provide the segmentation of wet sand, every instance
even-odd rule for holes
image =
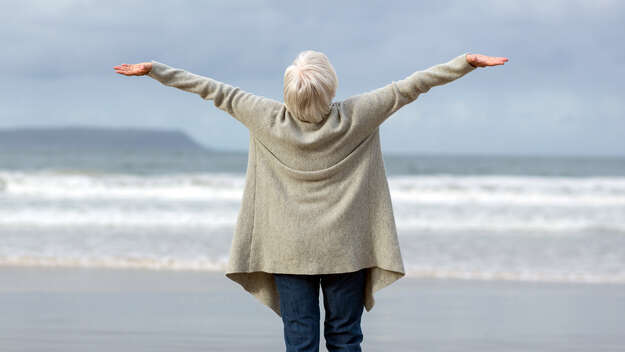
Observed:
[[[207,272],[23,267],[0,267],[0,351],[283,351],[282,326],[278,316],[220,273]],[[580,284],[428,279],[404,278],[376,294],[376,306],[363,316],[364,343],[362,351],[625,351],[625,284]]]

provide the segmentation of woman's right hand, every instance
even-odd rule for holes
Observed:
[[[467,54],[466,57],[467,62],[473,66],[479,67],[502,65],[509,60],[504,57],[492,57],[479,54]]]
[[[152,62],[143,62],[145,63],[131,64],[123,64],[114,67],[117,73],[122,74],[128,76],[142,76],[147,74],[151,71],[152,67]]]

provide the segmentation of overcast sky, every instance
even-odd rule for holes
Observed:
[[[128,77],[116,74],[113,65],[155,60],[240,87],[245,90],[282,101],[282,74],[299,51],[310,49],[326,52],[337,71],[339,83],[336,100],[367,91],[467,52],[510,58],[505,65],[478,69],[447,85],[435,87],[395,114],[381,126],[383,152],[569,155],[625,155],[625,45],[622,38],[625,19],[625,1],[581,1],[314,1],[307,5],[297,1],[55,1],[3,1],[0,16],[1,64],[5,73],[0,84],[0,127],[86,125],[173,128],[182,129],[207,146],[218,149],[247,150],[249,134],[242,124],[196,95],[165,86],[149,77]]]

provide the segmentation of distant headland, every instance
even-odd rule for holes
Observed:
[[[193,152],[203,152],[212,151],[194,140],[184,132],[176,129],[129,128],[103,127],[63,126],[65,127],[36,127],[0,128],[0,150],[9,151],[46,150],[123,151],[135,152],[159,150]]]

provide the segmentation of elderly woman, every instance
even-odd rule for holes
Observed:
[[[359,351],[362,340],[361,317],[364,307],[368,312],[374,305],[374,293],[405,275],[381,150],[379,126],[396,111],[433,87],[451,82],[479,67],[502,65],[508,58],[465,53],[446,62],[415,73],[380,88],[333,103],[338,83],[337,75],[325,54],[314,51],[301,52],[284,73],[284,103],[252,94],[227,84],[155,61],[113,67],[118,73],[129,76],[147,75],[163,84],[197,94],[234,117],[249,129],[250,135],[245,188],[232,242],[226,276],[239,284],[282,318],[286,351],[318,351],[320,334],[319,286],[322,291],[325,311],[324,334],[328,351]]]

